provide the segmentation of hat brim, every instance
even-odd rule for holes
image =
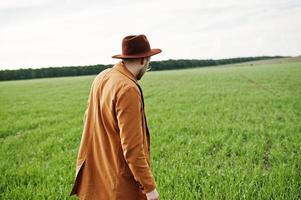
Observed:
[[[125,55],[121,54],[112,56],[112,58],[120,58],[118,59],[123,58],[140,58],[152,56],[158,54],[162,52],[162,50],[160,49],[152,49],[148,52],[139,54],[127,55]]]

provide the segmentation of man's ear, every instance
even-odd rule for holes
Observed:
[[[144,63],[144,58],[140,58],[140,64],[143,65]]]

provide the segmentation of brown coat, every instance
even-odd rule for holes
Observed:
[[[156,184],[150,168],[150,137],[145,115],[144,110],[144,103],[142,91],[134,75],[124,66],[123,62],[119,62],[114,66],[99,73],[94,80],[91,87],[88,103],[84,118],[84,126],[78,155],[76,171],[76,177],[74,185],[70,195],[77,194],[81,199],[98,200],[123,200],[146,199],[145,193],[149,192],[156,188]]]

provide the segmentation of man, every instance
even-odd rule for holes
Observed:
[[[113,58],[119,58],[123,60],[110,68],[103,71],[97,75],[92,84],[84,119],[84,127],[77,160],[76,177],[74,185],[70,195],[76,194],[81,199],[94,200],[139,200],[145,199],[158,200],[159,196],[156,187],[156,183],[150,168],[150,137],[144,110],[144,101],[142,91],[138,83],[149,67],[150,57],[161,52],[161,49],[151,49],[148,41],[145,35],[132,35],[124,38],[122,42],[122,54],[113,56]]]

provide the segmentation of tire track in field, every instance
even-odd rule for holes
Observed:
[[[272,145],[271,140],[269,136],[267,136],[264,148],[264,151],[263,164],[265,170],[269,170],[270,168],[270,150]]]
[[[263,163],[263,167],[265,170],[269,170],[270,168],[270,150],[272,146],[272,144],[271,140],[269,136],[266,136],[264,147]],[[269,88],[264,86],[258,82],[249,78],[246,76],[242,74],[239,74],[240,76],[241,77],[254,85],[258,88],[266,91],[271,93],[272,94],[276,96],[280,96],[279,93],[278,93],[272,89]]]
[[[257,88],[261,89],[270,93],[276,96],[280,96],[276,91],[272,89],[265,86],[264,86],[258,82],[242,74],[239,74],[239,76],[248,82],[252,84]]]

